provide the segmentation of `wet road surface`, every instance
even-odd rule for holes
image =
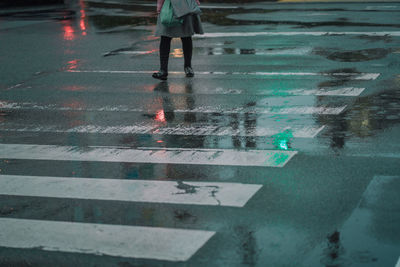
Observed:
[[[158,69],[158,39],[153,36],[156,21],[153,3],[136,1],[77,1],[63,5],[5,8],[0,9],[0,209],[0,266],[355,266],[398,266],[400,262],[400,67],[400,3],[250,3],[243,5],[204,3],[202,18],[206,34],[194,38],[193,66],[197,76],[191,79],[184,77],[181,45],[178,39],[172,42],[169,79],[166,83],[151,79],[151,73]]]

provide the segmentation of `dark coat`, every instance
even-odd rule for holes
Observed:
[[[204,32],[202,27],[200,18],[199,14],[189,14],[182,16],[183,24],[171,27],[167,27],[161,23],[160,14],[158,14],[157,24],[156,29],[155,36],[165,36],[174,38],[175,37],[189,37],[195,34],[203,34]],[[160,13],[163,4],[165,0],[158,0],[157,5],[157,10],[160,6],[160,11],[157,13]],[[182,8],[178,12],[184,12],[188,13],[187,5],[182,4]],[[177,5],[186,0],[171,0],[172,5]],[[180,8],[178,6],[177,10]],[[195,1],[198,2],[198,0]],[[174,10],[175,13],[175,7]]]
[[[160,13],[165,0],[157,0],[157,13]],[[200,1],[198,0],[194,0],[196,1],[198,5],[200,5]]]

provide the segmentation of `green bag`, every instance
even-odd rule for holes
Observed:
[[[160,16],[161,22],[161,23],[167,27],[169,27],[178,26],[183,24],[183,20],[181,17],[180,19],[175,16],[172,5],[170,0],[165,0],[165,1],[161,10]]]

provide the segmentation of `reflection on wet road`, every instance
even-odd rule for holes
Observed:
[[[196,75],[191,79],[184,77],[181,41],[173,39],[168,82],[156,82],[150,74],[158,68],[158,39],[153,37],[156,21],[155,2],[108,0],[66,0],[60,5],[1,7],[0,18],[0,79],[0,266],[67,266],[72,262],[77,266],[205,266],[397,266],[399,261],[400,119],[400,3],[265,3],[225,4],[218,2],[204,4],[202,18],[206,34],[194,37],[193,64]]]

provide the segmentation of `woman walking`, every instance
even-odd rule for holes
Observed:
[[[158,79],[163,80],[167,80],[168,72],[168,64],[170,49],[171,42],[172,38],[181,38],[183,51],[184,55],[184,70],[186,77],[194,77],[194,72],[191,65],[192,53],[193,46],[192,41],[192,37],[195,33],[198,34],[203,34],[203,31],[199,14],[189,14],[184,16],[182,24],[175,26],[167,26],[161,23],[160,13],[163,6],[165,0],[157,0],[157,11],[158,15],[157,24],[155,35],[161,37],[159,49],[160,59],[160,71],[153,73],[152,77]],[[197,4],[200,5],[199,0],[196,0]]]

